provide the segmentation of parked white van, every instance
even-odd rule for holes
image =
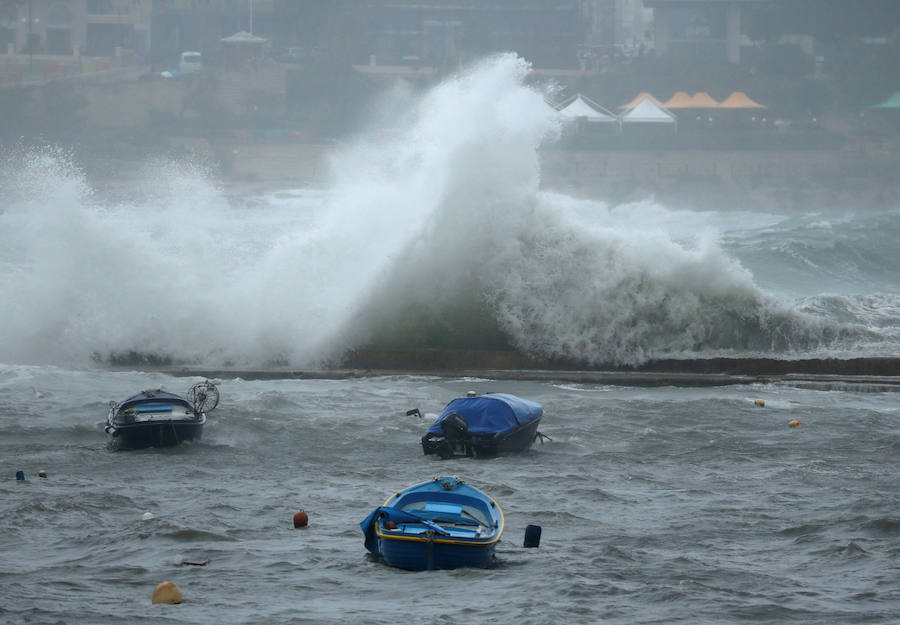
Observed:
[[[191,73],[201,70],[203,66],[201,52],[187,51],[181,54],[178,70],[181,74]]]

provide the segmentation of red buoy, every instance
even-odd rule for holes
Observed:
[[[293,523],[295,528],[307,527],[308,522],[308,516],[306,512],[302,509],[293,516]]]
[[[384,527],[387,529],[392,530],[397,528],[397,524],[393,521],[388,520],[384,523]]]

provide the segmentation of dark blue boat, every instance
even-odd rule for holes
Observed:
[[[108,447],[116,450],[174,446],[186,440],[201,439],[203,426],[206,421],[206,413],[214,409],[218,403],[219,397],[218,388],[211,382],[207,381],[193,385],[185,397],[159,389],[143,391],[119,403],[111,402],[105,430],[108,435]]]
[[[486,567],[493,561],[495,548],[500,539],[504,526],[504,517],[499,505],[490,497],[456,477],[448,476],[413,486],[393,495],[381,506],[373,511],[360,525],[365,537],[364,545],[368,551],[382,558],[388,565],[409,570],[430,570],[469,567]]]
[[[505,453],[519,452],[528,449],[539,435],[537,428],[544,412],[541,404],[504,393],[490,393],[482,395],[473,395],[455,399],[449,403],[439,417],[421,439],[424,455],[435,454],[445,459],[458,456],[473,457],[490,457]]]

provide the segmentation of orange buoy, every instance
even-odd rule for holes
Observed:
[[[307,527],[308,522],[308,516],[306,512],[302,509],[293,516],[293,523],[295,528]]]
[[[182,593],[174,583],[166,581],[159,584],[154,590],[152,594],[152,604],[180,604],[183,599]]]
[[[384,527],[387,529],[392,530],[397,528],[397,524],[393,521],[388,520],[384,523]]]
[[[792,428],[801,426],[804,424],[799,420],[791,420],[788,424]]]

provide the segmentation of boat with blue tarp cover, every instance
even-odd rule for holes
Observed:
[[[459,456],[472,457],[490,457],[505,453],[521,452],[529,448],[535,439],[541,436],[537,429],[543,415],[543,407],[539,403],[503,393],[489,393],[458,398],[451,401],[421,439],[424,455],[435,454],[445,459]],[[419,413],[417,408],[408,413]]]
[[[214,383],[206,381],[192,386],[185,397],[160,389],[145,390],[121,402],[111,402],[105,430],[108,435],[108,447],[116,450],[174,446],[186,440],[193,440],[201,438],[207,412],[211,411],[218,405],[219,393]]]
[[[359,524],[365,536],[364,544],[367,550],[382,559],[390,566],[410,570],[430,570],[469,567],[486,567],[493,562],[495,548],[501,537],[504,526],[504,517],[499,505],[489,496],[454,476],[444,476],[410,487],[393,495],[371,513]]]

